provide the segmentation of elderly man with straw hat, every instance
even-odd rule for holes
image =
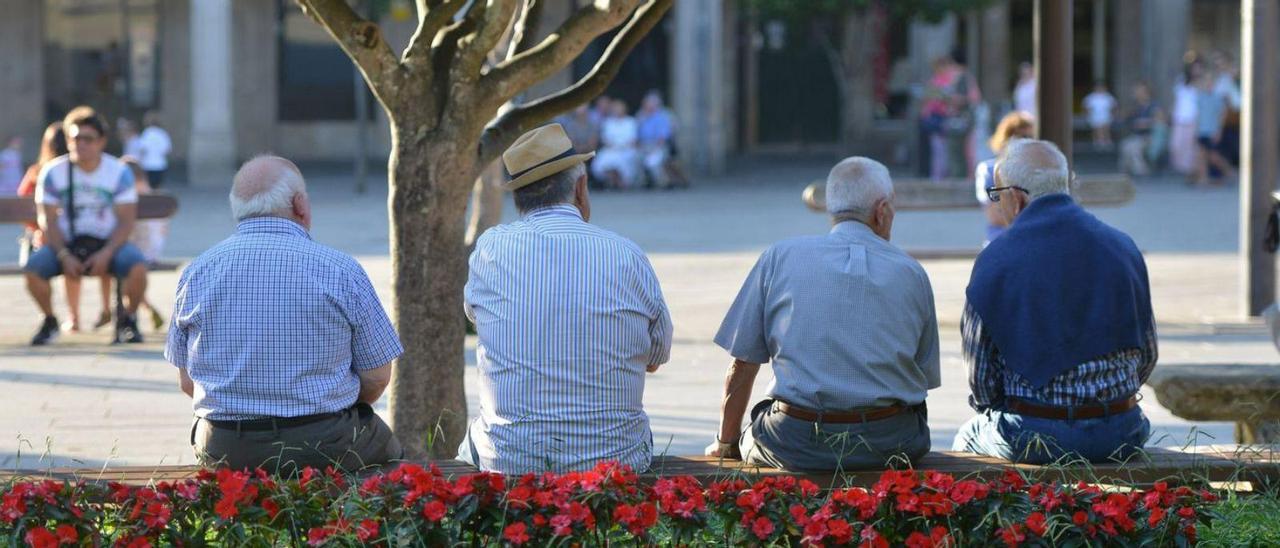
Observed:
[[[587,223],[591,214],[585,165],[594,153],[577,153],[560,124],[549,124],[521,136],[502,157],[510,181],[504,187],[512,192],[521,220],[487,230],[477,242],[469,263],[469,276],[464,290],[465,310],[480,336],[476,356],[480,380],[480,410],[460,447],[458,458],[484,469],[510,474],[589,469],[602,460],[618,461],[639,471],[648,470],[652,455],[652,436],[642,402],[646,372],[652,373],[670,357],[672,324],[656,275],[642,250],[630,240]]]

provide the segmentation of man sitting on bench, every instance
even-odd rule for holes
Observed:
[[[1143,445],[1151,429],[1134,396],[1156,365],[1157,346],[1147,272],[1143,257],[1130,237],[1085,212],[1068,194],[1070,177],[1066,157],[1050,142],[1020,139],[1009,146],[995,168],[995,186],[986,191],[1011,227],[977,257],[966,293],[967,302],[961,321],[964,359],[970,371],[971,405],[981,413],[961,428],[953,448],[1033,464],[1051,462],[1067,455],[1098,461],[1122,457]]]
[[[182,391],[193,397],[195,416],[190,439],[199,464],[206,466],[222,464],[235,468],[263,466],[289,474],[304,466],[322,467],[332,464],[349,471],[402,457],[402,449],[396,437],[371,408],[389,383],[393,361],[404,351],[365,271],[352,257],[315,242],[310,238],[311,210],[302,175],[291,161],[266,155],[247,162],[235,176],[230,195],[231,210],[239,222],[235,234],[197,257],[180,275],[165,357],[178,368]]]
[[[128,242],[136,220],[138,198],[132,173],[120,159],[103,152],[107,139],[107,125],[104,119],[90,107],[82,106],[70,111],[63,121],[70,154],[48,161],[39,172],[35,197],[40,227],[44,235],[44,245],[30,257],[24,268],[28,290],[44,315],[44,321],[30,343],[34,346],[49,344],[59,333],[59,324],[53,312],[50,279],[60,274],[71,277],[88,276],[98,277],[108,272],[123,280],[123,292],[126,298],[126,315],[117,323],[118,335],[127,343],[143,342],[134,318],[146,287],[146,263],[141,251]]]
[[[879,468],[898,455],[914,460],[930,451],[930,439],[925,402],[927,390],[940,386],[939,344],[932,289],[927,274],[915,260],[889,242],[894,216],[893,185],[887,168],[871,159],[854,157],[837,164],[829,174],[826,187],[827,207],[835,223],[829,234],[791,239],[766,249],[744,283],[714,341],[736,358],[727,375],[719,436],[706,453],[793,471],[822,471],[843,468]],[[740,439],[742,420],[760,364],[772,361],[774,376],[767,398],[752,408],[750,424]]]

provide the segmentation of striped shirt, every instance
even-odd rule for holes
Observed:
[[[1145,347],[1125,349],[1085,362],[1059,375],[1042,388],[1037,389],[1015,372],[1005,368],[1003,359],[973,308],[966,303],[961,322],[963,360],[968,367],[971,388],[970,405],[978,411],[989,409],[1004,410],[1004,398],[1011,397],[1061,407],[1094,404],[1124,399],[1136,394],[1153,370],[1159,357],[1154,322]]]
[[[769,396],[814,410],[839,411],[924,402],[928,390],[940,386],[940,354],[933,294],[927,274],[917,261],[858,221],[838,222],[827,235],[796,238],[777,243],[764,252],[748,276],[715,337],[715,343],[740,360],[752,363],[772,363],[774,378],[768,389]]]
[[[196,416],[217,420],[299,416],[335,412],[355,404],[361,384],[357,372],[384,366],[404,352],[396,333],[380,303],[366,273],[352,257],[312,241],[303,226],[283,218],[263,217],[240,221],[236,234],[203,253],[184,269],[179,281],[165,356],[174,365],[185,370],[195,383],[193,404]]]
[[[668,361],[673,327],[655,274],[644,253],[631,241],[585,222],[575,206],[559,205],[531,211],[521,221],[488,229],[475,245],[464,295],[467,316],[477,325],[480,413],[470,426],[469,435],[482,469],[513,473],[588,469],[599,461],[614,460],[646,471],[652,456],[652,437],[642,404],[646,367]]]

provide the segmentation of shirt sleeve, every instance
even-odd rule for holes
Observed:
[[[164,352],[164,357],[168,362],[181,369],[186,369],[188,362],[188,328],[190,324],[190,303],[188,270],[184,270],[178,284]]]
[[[352,330],[352,368],[358,371],[378,368],[389,363],[401,355],[404,351],[395,329],[385,312],[365,271],[357,265],[349,275],[348,289],[345,312]]]
[[[1003,373],[999,361],[998,352],[989,336],[984,331],[980,317],[967,302],[961,320],[962,342],[962,357],[968,369],[971,391],[970,404],[975,410],[982,411],[1001,404],[1004,398],[1003,387]]]
[[[116,205],[129,204],[134,204],[138,202],[138,196],[135,184],[135,179],[132,170],[126,165],[121,162],[121,173],[114,193],[112,202]]]
[[[1140,384],[1145,384],[1156,366],[1158,359],[1158,339],[1156,327],[1153,320],[1151,328],[1147,333],[1145,345],[1140,350],[1140,361],[1138,373]]]
[[[927,381],[927,389],[933,389],[941,386],[939,338],[935,302],[931,285],[926,274],[922,273],[927,308],[926,313],[927,320],[923,327],[915,358],[916,364],[924,374]]]
[[[37,180],[34,197],[36,204],[55,205],[61,205],[60,198],[56,189],[53,185],[51,166],[55,163],[51,162],[41,168],[37,176]]]
[[[669,361],[672,343],[673,327],[669,312],[657,278],[647,258],[641,257],[644,290],[650,303],[651,313],[649,332],[651,344],[647,365],[653,365],[663,364]]]
[[[771,354],[768,347],[765,318],[765,273],[771,252],[766,251],[760,258],[747,277],[734,302],[731,306],[715,338],[714,342],[735,358],[747,362],[761,364],[770,362]]]

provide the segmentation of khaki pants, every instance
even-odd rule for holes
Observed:
[[[348,472],[402,458],[403,450],[394,434],[368,404],[359,403],[334,417],[303,425],[260,431],[238,431],[232,428],[214,427],[209,421],[197,418],[193,424],[191,443],[198,463],[204,467],[228,466],[234,469],[262,467],[268,471],[289,474],[307,466],[322,468],[331,464]]]

